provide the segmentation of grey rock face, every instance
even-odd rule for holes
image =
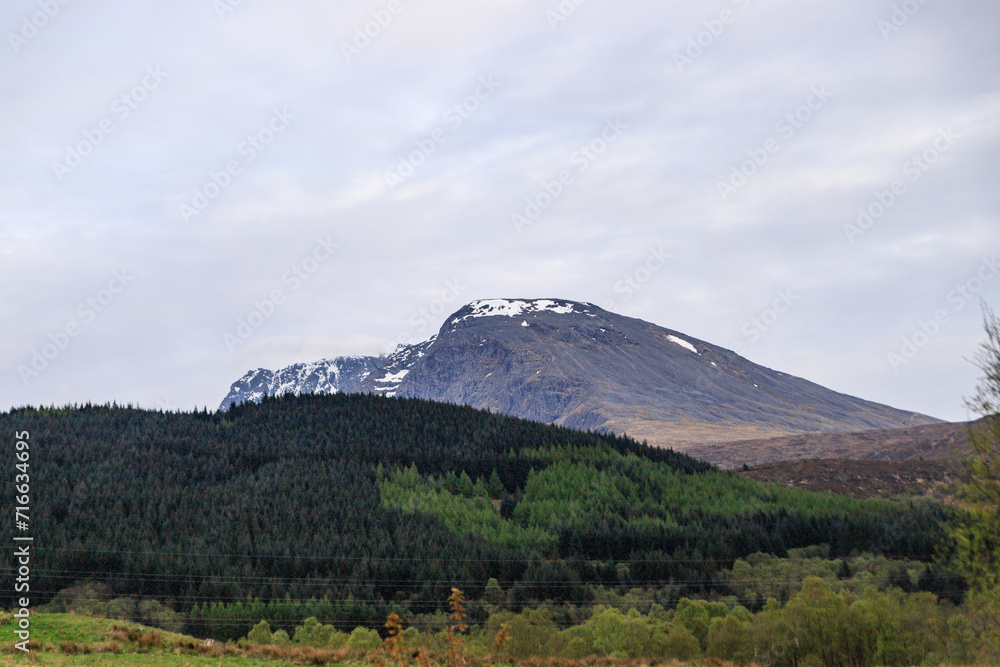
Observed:
[[[807,432],[842,432],[905,427],[938,422],[932,418],[840,394],[803,379],[758,366],[729,350],[644,321],[620,316],[590,304],[562,300],[500,299],[472,302],[451,316],[432,340],[412,346],[401,346],[388,357],[355,357],[349,365],[338,360],[293,366],[274,373],[258,369],[236,382],[225,401],[258,400],[265,394],[342,391],[375,393],[464,404],[534,420],[561,424],[573,428],[625,432],[660,445],[682,445]],[[338,370],[330,379],[330,363]]]
[[[435,342],[436,336],[422,343],[410,345],[400,345],[392,354],[385,358],[380,367],[357,383],[344,389],[345,392],[382,394],[388,396],[395,396],[401,383],[413,368],[426,356],[426,352]]]
[[[224,412],[233,404],[237,405],[248,401],[259,402],[264,396],[299,395],[305,393],[334,393],[348,389],[362,382],[385,363],[385,357],[361,356],[351,356],[297,364],[273,372],[266,369],[259,369],[249,372],[231,386],[229,393],[223,400],[219,409]]]

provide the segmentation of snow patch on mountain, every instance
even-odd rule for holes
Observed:
[[[558,301],[549,299],[529,300],[489,299],[472,302],[457,314],[452,323],[461,322],[470,319],[486,317],[503,316],[512,318],[528,314],[544,312],[552,312],[558,314],[590,314],[589,304],[581,304],[565,301]]]
[[[365,381],[357,384],[350,389],[363,391],[367,390],[372,392],[389,396],[395,396],[401,383],[414,367],[426,354],[426,351],[438,337],[434,336],[427,341],[413,345],[399,345],[395,351],[387,358],[384,364]]]
[[[274,371],[259,369],[249,372],[231,386],[229,393],[220,404],[220,411],[228,410],[231,404],[239,404],[250,401],[259,402],[266,396],[296,395],[317,393],[328,394],[344,391],[362,382],[385,363],[385,357],[347,356],[313,362],[296,364]]]
[[[689,342],[681,338],[674,335],[668,335],[667,339],[676,344],[696,354],[698,354],[697,348]]]

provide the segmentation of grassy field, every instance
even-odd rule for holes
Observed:
[[[336,665],[344,663],[328,660],[330,656],[322,652],[298,648],[274,649],[256,646],[253,650],[221,645],[208,645],[202,640],[120,621],[67,614],[33,614],[32,619],[32,650],[27,654],[13,648],[14,625],[10,622],[0,627],[3,651],[0,655],[0,665],[39,665],[66,666],[169,665],[176,667],[222,666],[227,667],[273,667],[308,664]]]
[[[237,667],[278,667],[296,665],[327,665],[331,667],[389,664],[380,654],[351,654],[346,651],[324,651],[312,648],[263,646],[241,647],[235,645],[209,644],[202,640],[121,621],[68,614],[33,614],[32,619],[32,645],[30,654],[14,649],[14,628],[8,613],[0,616],[0,666],[35,665],[77,667],[104,666]],[[648,667],[653,664],[675,667],[707,664],[703,662],[684,663],[675,661],[623,660],[600,658],[585,660],[561,660],[531,658],[521,663],[529,667]],[[492,664],[488,657],[468,655],[460,661],[468,667],[484,667]],[[710,661],[712,667],[725,667],[731,663]],[[435,665],[445,662],[431,659],[425,665]],[[508,664],[498,663],[498,667],[513,667]]]
[[[5,665],[19,665],[24,664],[74,667],[81,666],[117,666],[132,665],[153,667],[163,665],[175,667],[256,667],[305,664],[281,660],[248,658],[228,656],[219,657],[180,655],[159,652],[142,654],[98,655],[72,656],[45,653],[37,654],[35,659],[5,656],[0,664]]]
[[[29,654],[14,649],[13,628],[8,613],[0,615],[0,666],[33,665],[77,667],[100,666],[243,667],[275,667],[297,665],[361,666],[394,667],[380,652],[366,655],[298,647],[255,646],[251,647],[208,643],[192,637],[157,630],[127,622],[67,614],[35,614],[32,618],[32,649]],[[579,659],[529,658],[517,663],[526,667],[695,667],[736,667],[733,663],[711,659],[689,662],[600,658]],[[486,656],[466,655],[459,662],[466,667],[487,667],[494,663]],[[426,667],[447,663],[443,660],[432,659],[421,663]],[[498,667],[514,667],[510,664],[497,663]]]

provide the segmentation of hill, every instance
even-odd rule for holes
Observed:
[[[662,447],[672,447],[700,456],[708,444],[812,432],[850,432],[938,423],[933,418],[844,395],[799,378],[753,364],[733,352],[670,329],[606,311],[592,304],[555,299],[498,299],[472,302],[449,317],[434,338],[414,346],[402,346],[389,357],[340,358],[298,365],[274,372],[264,369],[252,370],[234,384],[219,409],[270,395],[345,392],[366,393],[419,398],[475,407],[546,423],[629,435]]]
[[[767,463],[748,468],[738,474],[751,479],[812,491],[842,494],[858,498],[888,497],[902,495],[926,496],[949,502],[954,500],[957,487],[967,481],[967,473],[959,461],[924,461],[916,460],[898,461],[834,459],[799,459]]]
[[[806,459],[839,459],[859,461],[955,461],[968,451],[967,430],[969,423],[941,423],[900,429],[871,430],[852,433],[812,433],[764,439],[746,440],[723,444],[709,444],[698,449],[698,457],[727,469],[744,465],[755,466],[773,462]]]
[[[856,551],[902,558],[932,558],[946,512],[940,505],[855,500],[756,483],[668,450],[652,448],[623,437],[577,431],[424,400],[340,394],[291,396],[242,405],[224,413],[161,413],[113,406],[13,411],[0,416],[0,430],[30,432],[32,447],[33,528],[36,541],[32,586],[42,599],[82,578],[99,579],[120,594],[156,597],[190,613],[195,633],[206,635],[213,612],[202,604],[219,600],[328,598],[323,614],[352,626],[383,618],[387,601],[436,608],[455,581],[478,597],[490,576],[499,579],[512,602],[587,600],[594,585],[630,585],[634,582],[670,582],[671,595],[711,590],[715,571],[755,552],[783,555],[790,549],[827,543],[834,557]],[[240,636],[249,631],[245,611],[228,629]],[[11,540],[11,524],[0,526],[0,539]]]

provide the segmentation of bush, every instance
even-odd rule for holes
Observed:
[[[294,643],[302,646],[323,647],[328,647],[337,631],[334,626],[321,624],[315,617],[309,617],[304,621],[303,625],[295,628],[293,638]]]
[[[162,643],[162,635],[154,629],[153,631],[145,632],[138,638],[137,643],[140,647],[146,650],[160,646]]]
[[[138,602],[134,598],[124,597],[113,598],[114,593],[110,587],[100,582],[82,581],[58,592],[49,603],[40,607],[39,611],[50,613],[73,613],[78,615],[102,617],[139,623],[171,632],[182,632],[186,617],[155,600],[145,600]]]
[[[184,616],[155,600],[145,600],[138,604],[136,621],[171,632],[180,633],[184,625]]]
[[[102,605],[95,606],[94,611],[108,618],[135,622],[139,621],[138,606],[134,599],[128,598],[115,598]]]
[[[62,653],[69,655],[78,655],[91,653],[91,649],[87,644],[74,642],[75,641],[65,640],[60,642],[60,649]]]
[[[561,633],[564,641],[563,647],[560,653],[561,657],[572,659],[581,659],[595,654],[593,637],[590,629],[584,626],[576,626],[567,629]]]
[[[605,608],[599,605],[594,610],[593,614],[586,624],[593,639],[593,647],[598,654],[605,655],[620,652],[624,649],[624,618],[619,610],[612,608]]]
[[[566,642],[561,653],[564,657],[581,657],[597,654],[619,659],[630,658],[678,659],[685,660],[700,657],[702,652],[700,644],[694,634],[682,623],[664,621],[662,608],[644,617],[634,609],[623,615],[618,609],[598,606],[584,626],[570,629],[561,633]],[[707,609],[698,604],[694,606],[707,615]],[[692,616],[701,616],[698,612]]]
[[[561,654],[565,641],[547,610],[542,609],[534,610],[529,609],[519,614],[508,612],[499,612],[490,616],[485,626],[485,635],[492,637],[506,624],[508,631],[508,639],[501,652],[505,658],[522,659],[533,656]]]
[[[987,663],[1000,664],[1000,588],[989,590],[978,591],[969,595],[967,606],[970,627],[977,637],[979,645],[977,658],[981,662]]]
[[[749,620],[741,620],[743,615],[735,610],[723,618],[713,618],[708,631],[706,654],[709,657],[736,662],[742,664],[749,663],[753,656],[750,639],[749,626]]]
[[[876,663],[893,666],[902,666],[918,664],[932,657],[943,658],[945,653],[944,639],[948,633],[947,622],[937,603],[936,597],[928,593],[905,595],[898,589],[883,593],[873,594],[866,600],[855,603],[854,607],[874,612],[877,630],[876,648],[874,658]]]
[[[680,624],[673,624],[671,629],[666,635],[663,647],[665,653],[664,657],[683,661],[688,660],[694,660],[700,658],[702,653],[698,640],[686,627]]]
[[[272,634],[268,621],[262,620],[247,634],[247,641],[252,644],[264,645],[273,643]]]
[[[706,648],[709,628],[712,619],[725,617],[728,611],[722,603],[710,603],[703,600],[691,600],[687,598],[682,598],[678,603],[673,621],[684,625],[696,638],[702,651]]]
[[[67,613],[71,612],[81,615],[93,616],[101,614],[103,603],[110,599],[113,595],[112,589],[104,583],[89,581],[81,581],[68,588],[59,591],[49,603],[38,610],[50,613]]]
[[[358,650],[371,650],[380,648],[382,645],[382,639],[377,631],[358,627],[351,632],[346,643],[347,648]]]

